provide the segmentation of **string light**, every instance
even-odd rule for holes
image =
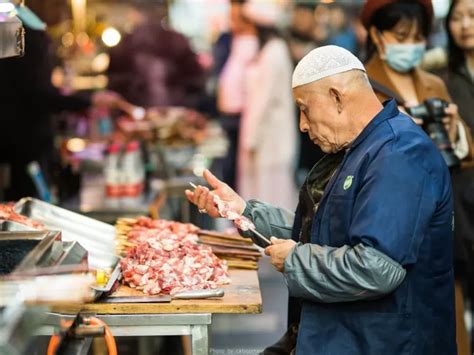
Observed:
[[[120,41],[121,39],[121,35],[119,31],[113,27],[107,27],[102,34],[101,38],[105,45],[109,47],[113,47],[117,45]]]

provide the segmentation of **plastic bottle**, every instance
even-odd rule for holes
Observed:
[[[107,155],[105,159],[104,173],[105,179],[105,191],[106,197],[111,198],[117,198],[121,197],[123,188],[122,183],[122,173],[120,169],[120,157],[121,147],[119,143],[113,143],[108,146]]]
[[[143,192],[144,188],[145,173],[145,169],[140,148],[140,145],[138,141],[132,141],[127,144],[125,153],[122,164],[124,181],[123,190],[123,196],[132,198],[141,196]]]

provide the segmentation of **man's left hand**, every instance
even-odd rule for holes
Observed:
[[[284,263],[286,258],[290,252],[295,246],[296,242],[290,239],[280,239],[273,237],[271,239],[272,245],[265,248],[265,254],[271,257],[271,263],[278,271],[283,272],[284,270]]]

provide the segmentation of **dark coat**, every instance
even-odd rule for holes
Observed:
[[[468,244],[466,260],[466,264],[472,264],[472,259],[474,255],[474,219],[472,218],[474,211],[474,164],[464,164],[462,170],[454,173],[453,180],[455,199],[456,223],[456,237],[461,239]],[[446,84],[454,103],[458,105],[459,113],[463,118],[471,131],[474,129],[474,81],[469,74],[467,68],[463,66],[455,70],[446,70],[441,74]],[[468,265],[472,270],[473,265]]]
[[[469,74],[467,68],[461,67],[455,71],[449,70],[443,76],[450,95],[455,103],[458,105],[459,113],[460,115],[471,129],[471,131],[474,127],[474,79]]]

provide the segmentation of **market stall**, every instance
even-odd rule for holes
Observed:
[[[58,300],[45,289],[46,298],[40,301],[48,306],[37,335],[48,335],[61,334],[65,343],[77,339],[65,335],[91,325],[80,323],[76,327],[69,326],[64,331],[64,321],[93,315],[107,327],[113,336],[146,336],[191,335],[192,354],[209,354],[209,330],[213,314],[253,314],[261,312],[262,301],[256,268],[260,253],[247,239],[234,235],[202,230],[193,225],[144,217],[119,219],[115,227],[32,198],[26,198],[11,206],[2,205],[2,227],[5,231],[0,240],[6,242],[15,233],[22,235],[34,234],[38,247],[25,258],[16,269],[16,277],[30,276],[29,281],[19,278],[19,283],[33,282],[40,274],[55,275],[61,273],[63,278],[93,275],[90,297],[76,300],[65,298]],[[81,347],[89,344],[87,332],[92,336],[101,335],[93,328],[81,334]],[[44,264],[44,255],[48,255],[47,270]],[[46,232],[52,228],[63,232]],[[0,288],[8,280],[4,279],[0,281]],[[51,284],[51,292],[55,293],[55,284]],[[34,304],[39,300],[32,299],[30,303]],[[55,242],[61,242],[59,249]],[[43,260],[40,268],[38,261]],[[220,255],[220,260],[213,251]],[[169,270],[171,264],[175,269]],[[19,232],[11,229],[24,230]]]
[[[117,115],[117,112],[92,112],[88,120],[73,121],[62,133],[61,158],[64,166],[70,166],[78,180],[76,191],[71,191],[68,196],[61,199],[61,205],[71,210],[111,223],[118,218],[126,216],[130,217],[152,213],[156,218],[157,208],[163,217],[185,221],[190,220],[189,206],[183,194],[190,181],[198,183],[202,181],[199,176],[205,168],[219,165],[219,159],[226,155],[228,142],[220,125],[195,110],[179,107],[154,107],[143,110],[143,118],[138,120],[129,115]],[[102,127],[109,127],[107,131],[103,131]],[[165,198],[168,204],[162,203]]]
[[[262,302],[257,274],[258,262],[262,254],[249,240],[232,233],[217,233],[214,222],[192,209],[183,194],[189,183],[202,184],[201,171],[211,167],[219,173],[219,160],[227,155],[228,141],[220,124],[199,103],[205,96],[205,67],[184,38],[172,37],[169,42],[183,47],[175,53],[167,47],[158,58],[169,58],[176,68],[167,68],[167,75],[184,72],[169,89],[169,93],[132,89],[140,100],[134,100],[115,86],[117,57],[112,49],[121,39],[112,44],[110,35],[121,35],[115,28],[102,28],[111,18],[120,17],[121,4],[106,4],[107,21],[94,11],[100,4],[87,8],[85,2],[70,2],[73,21],[62,27],[52,8],[40,1],[32,13],[21,1],[8,1],[0,13],[0,34],[6,33],[4,43],[0,43],[0,58],[22,55],[20,74],[29,70],[42,74],[38,85],[26,79],[14,87],[38,87],[40,91],[23,98],[15,90],[8,90],[6,115],[18,126],[3,126],[13,142],[27,140],[34,148],[25,149],[26,159],[10,156],[0,163],[0,217],[0,351],[17,354],[29,353],[26,345],[42,334],[53,335],[47,354],[72,354],[85,352],[90,347],[92,337],[104,336],[109,340],[116,336],[191,335],[193,354],[208,354],[210,341],[209,327],[214,314],[260,314]],[[151,216],[147,233],[139,242],[124,232],[124,218],[139,219]],[[196,223],[184,236],[174,230],[158,231],[154,223],[162,224],[164,220]],[[40,103],[44,111],[31,104],[31,111],[17,115],[16,103],[53,92],[53,97]],[[176,273],[159,273],[155,264],[144,276],[141,272],[156,258],[156,253],[162,258],[160,268],[181,270]],[[123,36],[141,26],[137,23],[119,28]],[[56,55],[41,68],[39,59],[47,52]],[[20,75],[12,72],[9,62],[2,62],[16,84]],[[158,80],[148,73],[139,82],[155,84]],[[141,263],[143,256],[139,250],[152,251],[153,257]],[[44,139],[40,144],[24,138],[27,134]],[[169,235],[185,239],[171,245]],[[24,122],[33,116],[36,127]],[[58,15],[67,8],[55,5]],[[108,87],[116,92],[97,92]],[[31,50],[36,43],[40,49],[37,53]],[[143,47],[126,53],[138,54]],[[126,13],[136,11],[127,5]],[[194,275],[190,278],[186,276],[190,269]],[[24,324],[32,325],[26,333]]]

